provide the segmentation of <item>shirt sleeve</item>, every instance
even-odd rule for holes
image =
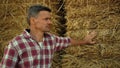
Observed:
[[[5,48],[4,55],[1,61],[0,68],[15,68],[16,64],[18,59],[17,58],[18,54],[16,50],[12,45],[9,45]]]
[[[55,51],[58,51],[69,46],[70,44],[70,37],[61,37],[55,36],[55,42],[56,40],[55,47]]]

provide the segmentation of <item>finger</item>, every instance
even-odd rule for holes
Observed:
[[[89,35],[94,31],[87,31],[87,35]]]
[[[94,41],[90,42],[90,44],[95,44],[96,42],[97,41]]]
[[[92,35],[96,35],[98,33],[96,31],[92,31],[90,34]]]
[[[97,33],[95,30],[93,31],[87,31],[87,35],[96,35]]]
[[[93,31],[94,32],[90,32],[92,33],[90,34],[93,39],[97,34],[97,32]]]
[[[87,35],[89,35],[89,33],[91,32],[87,31]]]

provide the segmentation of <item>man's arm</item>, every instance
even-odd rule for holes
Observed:
[[[91,32],[85,36],[86,37],[82,40],[75,40],[71,38],[70,41],[71,41],[71,45],[80,45],[91,44],[95,44],[96,42],[92,40],[96,37],[96,34],[98,34],[94,31]]]
[[[83,40],[80,40],[70,39],[71,43],[71,45],[83,45],[87,44],[87,42]]]

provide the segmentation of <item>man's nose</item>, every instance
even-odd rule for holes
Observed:
[[[51,20],[48,20],[48,24],[52,24]]]

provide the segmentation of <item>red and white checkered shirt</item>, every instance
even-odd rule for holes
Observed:
[[[44,38],[43,42],[39,42],[41,43],[35,41],[31,36],[27,30],[25,30],[22,34],[13,39],[9,44],[5,50],[3,58],[1,62],[0,68],[50,68],[51,64],[51,62],[54,52],[62,49],[68,46],[69,44],[70,46],[70,38],[66,37],[60,37],[47,33],[44,34]]]

